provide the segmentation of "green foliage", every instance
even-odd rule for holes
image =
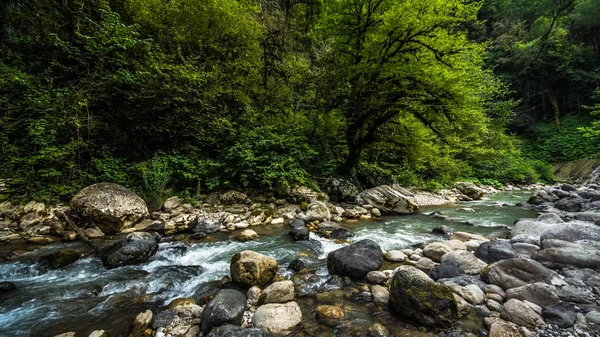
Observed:
[[[169,164],[169,158],[161,154],[157,154],[150,160],[136,164],[135,169],[141,178],[142,186],[142,190],[145,194],[160,195],[165,189],[171,177],[172,173]]]

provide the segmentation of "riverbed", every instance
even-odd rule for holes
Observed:
[[[111,336],[123,336],[136,314],[146,309],[157,309],[180,297],[198,297],[215,286],[214,282],[229,274],[229,262],[236,252],[248,249],[273,257],[278,261],[281,275],[289,277],[293,274],[285,268],[293,259],[301,258],[314,273],[304,292],[309,295],[298,300],[304,312],[306,335],[354,335],[350,332],[322,331],[310,321],[312,307],[316,293],[327,290],[334,295],[341,285],[330,280],[326,266],[327,253],[342,247],[345,243],[321,238],[311,233],[312,242],[293,242],[287,238],[288,225],[253,226],[260,239],[243,243],[230,240],[228,233],[216,233],[200,241],[195,241],[183,236],[163,239],[155,256],[145,263],[108,270],[104,269],[99,259],[93,256],[91,249],[81,242],[54,244],[31,250],[32,246],[2,247],[2,252],[25,249],[29,251],[0,264],[0,280],[14,282],[19,289],[0,300],[0,336],[14,337],[29,336],[53,336],[62,332],[75,331],[78,336],[86,336],[94,330],[103,329]],[[347,241],[354,242],[364,239],[374,239],[384,250],[401,249],[444,238],[430,233],[435,226],[447,225],[455,231],[462,231],[493,237],[505,237],[516,219],[536,216],[536,212],[517,204],[528,199],[531,192],[518,191],[486,195],[486,200],[423,208],[420,214],[406,216],[386,217],[376,220],[342,223],[356,235]],[[386,309],[361,303],[359,294],[355,296],[343,290],[335,300],[346,304],[350,329],[368,328],[375,320],[383,321],[390,330],[416,328],[393,317]],[[37,262],[40,257],[65,248],[75,249],[89,256],[61,269],[48,271]],[[106,245],[117,238],[102,240]],[[439,212],[443,216],[434,216],[432,212]],[[462,208],[472,208],[473,212]]]

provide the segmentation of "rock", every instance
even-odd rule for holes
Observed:
[[[295,219],[290,223],[291,229],[289,233],[289,234],[294,241],[298,241],[309,240],[309,238],[310,234],[308,229],[305,225],[303,221],[299,219]]]
[[[76,333],[74,332],[64,332],[66,333],[62,333],[58,335],[53,336],[55,337],[76,337]]]
[[[500,261],[485,268],[482,272],[482,280],[487,283],[497,285],[504,289],[516,288],[530,283],[539,282],[556,285],[561,283],[556,273],[546,268],[538,262],[528,259],[517,258]]]
[[[431,270],[431,275],[434,280],[444,279],[446,278],[450,278],[464,274],[464,272],[461,268],[456,262],[452,261],[443,261],[437,266]]]
[[[167,328],[172,327],[176,325],[178,320],[177,313],[173,310],[168,309],[161,311],[156,315],[152,321],[152,328],[155,330],[161,328]]]
[[[481,271],[487,264],[483,261],[475,257],[475,255],[471,252],[463,250],[457,250],[446,253],[442,256],[441,261],[442,262],[450,261],[456,263],[464,273],[472,275],[479,275]]]
[[[367,333],[368,337],[389,337],[391,336],[389,331],[386,327],[379,323],[373,323],[368,329]]]
[[[486,303],[487,307],[492,311],[500,312],[502,308],[502,304],[499,303],[499,302],[488,298],[487,302]]]
[[[481,198],[485,192],[484,190],[478,187],[474,184],[469,182],[458,182],[454,184],[453,188],[457,190],[462,194],[473,200],[477,200],[481,199]]]
[[[256,311],[253,317],[253,323],[255,327],[266,329],[270,334],[277,334],[284,333],[291,330],[302,322],[302,313],[299,306],[296,302],[289,302],[284,304],[266,304],[259,307]]]
[[[590,304],[595,303],[595,297],[592,289],[588,288],[578,287],[570,285],[561,287],[557,290],[557,294],[559,298],[563,301],[576,303],[581,304]]]
[[[443,226],[439,226],[432,229],[432,233],[435,234],[443,235],[447,236],[451,236],[453,232],[452,228],[449,227],[449,226],[441,225]]]
[[[434,268],[436,267],[436,263],[435,263],[430,259],[426,257],[421,257],[416,263],[414,266],[424,271],[428,272]]]
[[[393,250],[386,252],[384,256],[385,260],[392,262],[404,262],[407,258],[407,257],[402,251],[396,250]]]
[[[84,230],[84,234],[86,237],[91,239],[104,237],[105,235],[100,229],[98,226],[91,228],[87,228]]]
[[[258,233],[251,229],[245,229],[239,233],[235,234],[232,238],[237,241],[244,242],[256,239],[260,238],[259,237]]]
[[[571,326],[575,323],[577,316],[576,307],[572,304],[563,302],[555,305],[547,306],[542,307],[542,316],[546,323],[556,325],[562,328],[566,328]]]
[[[373,298],[374,302],[380,305],[387,305],[389,301],[390,294],[387,288],[380,285],[374,285],[371,287],[371,291]]]
[[[423,248],[423,254],[427,257],[433,260],[433,261],[440,262],[443,255],[451,251],[458,250],[462,250],[466,251],[467,249],[463,242],[456,240],[449,240],[444,242],[434,242],[429,244]]]
[[[486,283],[477,277],[476,276],[468,275],[459,275],[461,276],[451,277],[453,278],[441,279],[437,281],[444,284],[450,284],[449,282],[453,283],[462,287],[464,287],[468,285],[473,284],[477,285],[481,290],[485,292],[486,284]]]
[[[355,236],[351,231],[346,228],[341,228],[334,230],[329,236],[330,239],[340,239],[345,240],[347,239]]]
[[[571,221],[573,222],[566,223],[560,226],[555,226],[545,230],[541,236],[541,241],[549,240],[553,239],[566,241],[571,243],[582,240],[600,241],[600,226],[585,224],[587,223],[578,223],[578,221]]]
[[[295,259],[288,265],[288,269],[290,269],[296,272],[306,268],[306,267],[305,263],[301,260],[299,259]]]
[[[515,251],[522,256],[526,257],[530,257],[536,252],[540,249],[539,246],[533,244],[523,243],[512,243],[512,246]]]
[[[469,303],[473,305],[477,305],[485,303],[486,298],[485,294],[476,284],[471,284],[461,288],[458,292],[458,296],[459,295],[463,298]]]
[[[271,225],[280,225],[285,223],[285,221],[283,217],[279,217],[281,218],[276,218],[271,221]]]
[[[87,187],[82,190],[72,199],[70,204],[72,209],[83,219],[98,225],[102,232],[107,233],[117,233],[132,226],[135,223],[148,215],[148,209],[146,203],[137,195],[124,187],[117,184],[107,183],[99,183]]]
[[[123,239],[112,245],[101,250],[100,257],[103,263],[104,267],[110,269],[127,265],[131,265],[147,261],[149,259],[155,254],[158,249],[158,244],[159,238],[156,233],[136,232],[129,234]]]
[[[285,281],[275,282],[264,289],[262,291],[258,302],[260,305],[268,303],[285,303],[293,300],[295,292],[293,281],[285,280]]]
[[[598,311],[594,310],[587,313],[585,317],[586,318],[588,322],[593,323],[597,325],[600,325],[600,311]]]
[[[357,202],[360,204],[369,204],[383,212],[393,214],[412,214],[418,212],[418,206],[411,197],[399,191],[388,185],[383,185],[361,192],[357,197]]]
[[[245,204],[250,204],[251,202],[250,198],[245,194],[237,191],[230,191],[223,193],[219,198],[219,202],[223,205]]]
[[[498,261],[515,258],[519,257],[519,255],[512,247],[510,241],[506,240],[493,240],[495,241],[486,242],[482,243],[479,248],[475,253],[475,256],[480,259],[487,263],[492,263]]]
[[[163,204],[162,208],[164,212],[169,213],[171,212],[178,207],[181,206],[182,202],[178,197],[174,196],[167,199]]]
[[[241,285],[249,287],[256,285],[259,286],[263,286],[271,282],[276,276],[278,269],[278,264],[274,259],[252,251],[248,250],[235,254],[232,258],[230,268],[231,277],[233,281]]]
[[[0,281],[0,296],[2,295],[10,292],[17,289],[17,287],[15,283],[8,281]]]
[[[130,332],[129,337],[140,337],[145,336],[145,331],[149,326],[153,318],[153,314],[151,310],[147,310],[137,315],[132,324],[130,328]]]
[[[303,186],[297,186],[285,192],[284,192],[288,200],[294,203],[299,203],[304,202],[309,203],[315,201],[319,198],[319,194],[307,187]]]
[[[248,304],[249,304],[253,306],[259,305],[258,304],[262,290],[257,286],[253,286],[247,291],[246,296]]]
[[[410,266],[400,266],[397,270],[392,280],[392,284],[390,290],[390,306],[393,311],[405,317],[413,319],[424,325],[440,327],[450,327],[458,318],[458,306],[450,287],[435,282],[428,277],[425,273],[414,267]]]
[[[191,228],[192,232],[198,234],[198,233],[209,234],[219,231],[221,224],[218,219],[202,217],[198,217],[195,225]]]
[[[506,292],[507,299],[511,299],[526,300],[530,302],[534,303],[543,307],[553,305],[559,303],[560,299],[556,293],[556,287],[545,283],[537,282],[535,283],[529,284],[519,287],[508,289]]]
[[[527,234],[518,234],[513,236],[510,240],[511,244],[515,244],[522,243],[534,245],[539,247],[540,246],[540,242],[539,237],[537,238]]]
[[[385,273],[380,271],[371,271],[365,276],[366,281],[372,284],[379,285],[385,283],[387,279],[387,277]]]
[[[559,200],[554,203],[554,207],[560,210],[568,212],[579,212],[583,209],[583,205],[589,202],[589,199],[584,199],[574,194],[573,196]]]
[[[359,191],[357,187],[349,180],[341,178],[329,178],[324,185],[324,190],[331,198],[341,202],[354,202]]]
[[[108,334],[103,330],[96,330],[91,333],[90,334],[88,337],[108,337]]]
[[[513,323],[508,322],[499,320],[497,320],[491,325],[490,330],[489,337],[531,337],[535,336],[531,333],[527,333],[523,331],[519,326]]]
[[[71,264],[75,262],[81,258],[81,254],[75,250],[69,249],[63,249],[54,253],[42,258],[43,262],[48,263],[49,269],[59,269]]]
[[[317,319],[322,323],[326,325],[333,326],[340,324],[344,317],[344,313],[341,308],[337,306],[327,305],[320,305],[316,307],[317,315]]]
[[[379,209],[375,208],[373,208],[372,210],[371,208],[371,212],[370,210],[372,216],[375,217],[381,217],[381,211]]]
[[[541,236],[545,231],[558,225],[565,224],[558,214],[551,213],[547,213],[540,216],[536,219],[522,219],[517,221],[514,226],[511,232],[513,237],[521,235],[526,235],[534,239],[539,242]],[[528,242],[531,243],[537,243],[535,242]]]
[[[331,274],[343,276],[348,276],[352,278],[361,279],[365,277],[368,272],[379,269],[383,263],[383,254],[380,247],[376,242],[367,239],[355,243],[349,246],[333,251],[328,254],[327,263],[328,269]]]
[[[245,328],[234,325],[226,324],[212,330],[210,334],[206,337],[268,337],[272,336],[265,330],[260,328]]]
[[[243,293],[232,289],[223,289],[217,293],[213,299],[207,305],[203,312],[201,323],[202,332],[206,335],[210,332],[212,328],[220,326],[227,323],[239,326],[246,307],[246,299]]]
[[[545,264],[563,266],[574,266],[580,268],[598,268],[600,265],[600,250],[586,246],[573,244],[568,246],[543,249],[534,253],[531,258]]]
[[[516,324],[530,328],[544,328],[546,325],[541,316],[534,311],[533,309],[523,302],[515,299],[509,299],[503,306],[501,313],[502,318]]]
[[[306,212],[307,217],[307,221],[313,221],[318,220],[320,221],[327,220],[327,221],[331,219],[331,215],[327,206],[323,202],[315,201],[310,203]]]

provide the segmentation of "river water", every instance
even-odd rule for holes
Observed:
[[[294,243],[287,238],[288,226],[274,226],[252,227],[261,237],[257,240],[244,243],[231,241],[226,233],[217,233],[199,242],[189,241],[162,241],[156,255],[146,263],[109,270],[104,269],[98,257],[87,257],[59,270],[47,271],[37,262],[38,258],[63,248],[70,248],[91,255],[88,247],[81,243],[66,243],[49,245],[20,255],[16,259],[0,263],[0,281],[12,281],[18,286],[17,290],[0,299],[0,336],[12,337],[29,336],[50,336],[69,331],[76,331],[79,336],[87,336],[92,330],[105,329],[111,337],[125,335],[128,326],[137,314],[146,309],[158,309],[176,298],[198,296],[213,286],[214,282],[229,274],[229,262],[236,252],[248,249],[273,257],[278,261],[281,273],[287,276],[292,275],[285,267],[294,259],[301,258],[315,274],[311,286],[314,291],[335,290],[339,286],[327,283],[326,254],[344,245],[310,234],[314,242]],[[519,218],[537,216],[534,211],[514,205],[529,198],[530,192],[503,192],[486,196],[486,200],[449,205],[423,208],[421,214],[397,217],[387,217],[377,220],[342,224],[356,234],[349,241],[354,242],[364,239],[374,239],[385,250],[408,248],[412,245],[441,239],[430,233],[432,228],[442,225],[450,226],[455,231],[464,231],[493,237],[507,235],[508,229]],[[367,328],[375,319],[372,313],[380,309],[355,304],[347,309],[347,316],[357,326]],[[374,315],[403,329],[403,322],[395,321],[385,310]],[[315,302],[299,299],[305,317],[315,316],[304,311],[312,310]],[[336,335],[336,331],[318,332],[313,329],[312,335]],[[442,219],[427,214],[439,211],[450,219]],[[465,212],[460,208],[471,207],[475,212]],[[3,247],[3,251],[22,247]],[[342,301],[352,301],[347,295]]]

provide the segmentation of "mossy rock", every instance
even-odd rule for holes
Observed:
[[[59,269],[71,264],[75,262],[80,259],[81,255],[80,253],[74,250],[70,249],[64,249],[47,256],[48,266],[52,269]]]
[[[435,282],[419,269],[411,266],[400,266],[394,276],[390,290],[390,306],[393,311],[401,316],[414,320],[424,325],[445,328],[452,326],[459,319],[458,309],[458,305],[451,290],[448,286],[441,284]]]

